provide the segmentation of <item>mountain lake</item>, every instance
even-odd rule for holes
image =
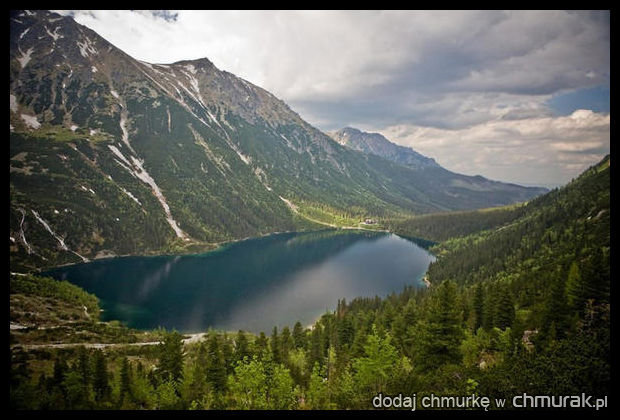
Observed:
[[[257,333],[263,331],[269,335],[274,326],[293,326],[297,320],[307,327],[324,313],[335,309],[339,298],[349,301],[356,297],[386,296],[393,292],[401,292],[405,286],[424,287],[423,278],[434,256],[413,242],[390,233],[352,230],[327,230],[315,232],[275,234],[231,243],[204,254],[177,256],[120,257],[52,269],[42,274],[72,282],[98,297],[102,308],[102,320],[118,320],[135,329],[152,329],[160,326],[186,333],[202,332],[210,327],[230,331],[244,330]]]

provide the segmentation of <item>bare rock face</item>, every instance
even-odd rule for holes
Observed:
[[[352,149],[360,151],[369,154],[377,155],[398,163],[418,169],[426,167],[440,167],[433,158],[429,158],[422,155],[411,148],[398,145],[391,142],[380,134],[364,132],[351,127],[346,127],[335,132],[330,133],[331,137],[339,143]]]

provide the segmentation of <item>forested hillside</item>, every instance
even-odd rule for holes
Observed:
[[[497,207],[472,211],[437,213],[407,218],[400,220],[394,220],[389,223],[389,229],[403,236],[428,240],[436,242],[442,242],[452,238],[466,236],[474,233],[507,225],[525,213],[525,207],[521,204],[511,206]]]
[[[310,329],[299,324],[263,334],[210,332],[206,341],[183,345],[181,334],[161,331],[161,345],[109,350],[45,349],[35,353],[12,347],[11,403],[13,408],[284,409],[372,408],[371,399],[377,394],[472,395],[509,398],[525,393],[532,395],[590,395],[601,397],[610,393],[610,156],[566,186],[528,203],[511,223],[447,241],[433,248],[440,256],[427,273],[433,286],[426,290],[410,288],[386,298],[359,298],[349,303],[341,302],[335,311],[324,314]]]

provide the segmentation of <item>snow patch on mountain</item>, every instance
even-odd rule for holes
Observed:
[[[135,176],[132,170],[127,166],[117,159],[114,159],[114,160],[117,164],[123,168],[128,172],[129,172],[131,176],[135,178]]]
[[[53,38],[54,42],[58,40],[59,38],[63,38],[63,36],[59,34],[58,35],[58,30],[62,27],[58,26],[55,28],[53,33],[49,31],[49,30],[46,25],[45,28],[45,29],[48,35]]]
[[[138,178],[150,186],[155,196],[160,202],[166,214],[166,219],[179,238],[183,239],[187,239],[187,235],[180,228],[172,216],[165,197],[156,183],[149,173],[142,167],[142,162],[133,156],[130,156],[136,169],[135,173]]]
[[[26,125],[30,127],[30,128],[37,129],[39,128],[41,124],[37,120],[36,116],[33,116],[25,114],[21,114],[22,121],[23,120],[26,124]]]
[[[26,66],[31,59],[31,55],[34,51],[34,47],[32,47],[28,49],[26,53],[25,53],[19,48],[20,53],[22,54],[20,58],[19,56],[17,59],[18,60],[20,64],[22,69]]]
[[[81,258],[84,262],[88,262],[89,260],[76,252],[69,249],[65,243],[63,238],[62,238],[54,232],[46,221],[40,217],[40,216],[35,210],[31,209],[31,211],[35,217],[44,227],[59,243],[60,247],[62,250],[71,252]]]
[[[180,228],[172,216],[171,212],[165,197],[158,186],[155,181],[143,166],[143,162],[133,156],[130,156],[132,162],[130,163],[120,151],[113,145],[108,145],[111,151],[124,162],[127,163],[128,167],[122,166],[137,178],[151,187],[153,194],[158,200],[162,206],[166,215],[166,219],[179,238],[184,239],[188,239],[187,234],[182,230]]]
[[[22,242],[26,248],[26,250],[29,255],[33,253],[31,246],[27,242],[23,228],[23,224],[25,219],[25,212],[22,208],[18,209],[22,214],[22,218],[20,224],[20,229],[19,236]]]
[[[119,187],[122,191],[139,205],[142,206],[141,202],[130,192],[124,188],[120,186]]]
[[[191,124],[187,124],[194,137],[196,144],[200,146],[204,149],[207,156],[216,166],[219,172],[225,177],[224,169],[224,165],[230,170],[229,165],[221,157],[217,158],[208,145],[199,133],[193,128]],[[205,170],[202,171],[206,172]]]
[[[80,50],[80,53],[83,57],[88,58],[92,53],[93,55],[98,54],[98,53],[97,49],[96,49],[91,41],[87,36],[83,35],[83,39],[82,42],[78,41],[76,43]]]
[[[298,206],[297,206],[287,199],[283,198],[282,196],[278,196],[294,213],[298,213]]]
[[[34,210],[31,209],[31,211],[39,223],[41,223],[44,227],[59,243],[62,250],[68,251],[69,249],[66,245],[63,238],[62,238],[58,235],[52,230],[47,222],[41,218],[39,214]]]
[[[108,148],[118,157],[125,163],[129,166],[132,166],[128,159],[125,158],[125,157],[116,146],[112,145],[108,145]]]
[[[262,168],[258,167],[256,167],[253,172],[254,174],[265,188],[269,191],[271,192],[272,188],[268,185],[266,173],[264,172]]]
[[[130,144],[129,139],[129,135],[128,131],[126,127],[127,120],[127,116],[128,114],[124,106],[123,109],[120,114],[120,126],[122,134],[122,138],[121,139],[126,146],[135,154],[137,154],[136,153]]]

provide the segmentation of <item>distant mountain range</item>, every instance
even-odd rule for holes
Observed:
[[[280,231],[316,228],[309,210],[355,217],[383,217],[495,206],[527,200],[546,191],[455,174],[438,166],[433,160],[378,140],[361,142],[364,154],[342,145],[301,119],[289,106],[265,90],[216,67],[207,58],[166,64],[153,64],[136,60],[71,18],[45,11],[10,11],[10,242],[11,270],[24,270],[89,260],[96,257],[153,252],[175,252],[192,244],[214,243]]]
[[[369,154],[373,154],[404,165],[417,169],[432,167],[440,167],[433,158],[429,158],[422,155],[411,148],[398,145],[390,141],[380,134],[364,132],[352,127],[347,127],[328,134],[341,145]]]

